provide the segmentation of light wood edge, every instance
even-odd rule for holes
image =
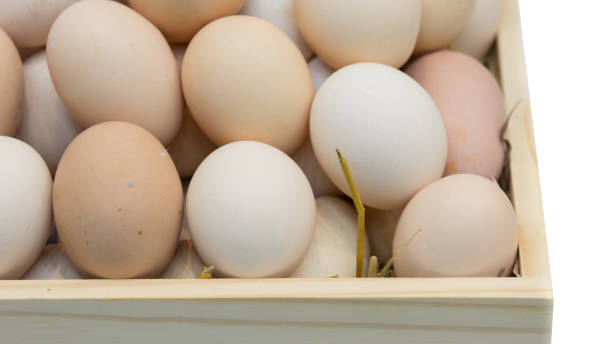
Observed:
[[[510,144],[510,164],[512,193],[519,226],[519,239],[521,270],[522,276],[529,277],[534,277],[550,280],[550,272],[539,178],[531,114],[526,70],[523,46],[518,0],[503,0],[502,15],[498,36],[497,45],[502,87],[504,91],[507,113],[517,107],[509,120],[506,138]]]

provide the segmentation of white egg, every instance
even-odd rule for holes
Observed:
[[[63,153],[68,145],[83,129],[73,118],[60,99],[51,80],[44,50],[26,60],[23,67],[24,71],[25,91],[23,116],[17,137],[30,145],[40,153],[53,175]]]
[[[79,0],[2,0],[0,3],[0,25],[11,37],[16,45],[24,47],[41,47],[45,45],[50,28],[53,23],[59,14],[66,8]]]
[[[440,177],[444,170],[447,151],[447,140],[444,126],[439,112],[431,98],[418,83],[401,71],[385,65],[372,63],[359,63],[342,68],[329,77],[316,94],[311,110],[310,131],[314,152],[323,169],[335,185],[349,196],[350,192],[335,149],[339,149],[346,158],[363,202],[370,207],[393,210],[403,207],[417,191]]]
[[[198,278],[204,268],[204,264],[193,246],[192,242],[188,240],[181,240],[178,245],[175,253],[170,263],[159,277],[159,278],[172,279],[189,279]]]
[[[365,224],[372,255],[375,255],[382,264],[387,263],[393,255],[393,240],[398,221],[401,215],[401,209],[392,211],[382,210],[371,208],[366,208]]]
[[[52,218],[52,179],[48,168],[41,156],[32,148],[25,143],[10,137],[0,136],[0,266],[0,279],[18,279],[34,262],[43,248],[51,232]]]
[[[317,211],[316,227],[313,240],[305,257],[296,270],[292,273],[290,277],[312,278],[336,276],[341,277],[356,277],[356,260],[358,233],[357,214],[353,206],[344,200],[336,197],[321,197],[316,199]],[[366,237],[363,261],[363,274],[366,275],[369,258],[369,248]]]
[[[21,279],[28,280],[49,280],[72,279],[81,279],[83,278],[65,252],[63,248],[60,244],[50,244],[52,245],[47,245],[35,263],[25,274]]]
[[[238,141],[221,147],[209,155],[202,163],[193,176],[187,193],[186,208],[187,221],[191,237],[200,256],[206,264],[215,266],[215,272],[228,276],[253,278],[286,276],[301,262],[311,242],[316,222],[316,208],[314,195],[306,177],[295,162],[281,151],[269,145],[253,141]]]
[[[459,36],[452,44],[453,48],[469,55],[479,60],[482,60],[491,47],[495,39],[501,14],[501,0],[476,0],[475,6],[469,19],[463,31]]]
[[[293,7],[293,0],[248,0],[243,7],[240,14],[252,16],[261,18],[275,25],[288,35],[301,51],[307,61],[312,57],[313,52],[304,40],[301,35],[295,21]]]

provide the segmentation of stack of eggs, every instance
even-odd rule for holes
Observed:
[[[0,4],[0,135],[0,278],[196,278],[205,266],[214,266],[216,276],[250,278],[356,276],[357,215],[347,198],[352,195],[335,151],[343,152],[365,206],[369,241],[365,249],[384,261],[393,257],[397,277],[455,276],[510,276],[518,247],[516,219],[509,199],[494,181],[503,169],[505,148],[500,135],[506,119],[502,94],[496,80],[480,62],[494,41],[500,9],[499,0],[131,0],[119,2],[108,0],[3,0]],[[55,222],[60,243],[46,246]]]

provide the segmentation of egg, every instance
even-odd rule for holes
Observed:
[[[291,273],[303,259],[312,240],[316,221],[316,208],[314,195],[306,177],[295,162],[281,151],[269,145],[253,141],[240,141],[223,146],[211,153],[197,169],[191,181],[187,195],[186,206],[187,222],[194,245],[204,262],[215,267],[215,272],[225,276],[249,278],[284,277]]]
[[[207,155],[211,153],[216,147],[201,130],[197,125],[193,119],[189,110],[185,105],[184,110],[182,123],[178,133],[172,142],[167,148],[176,166],[181,178],[186,178],[191,177],[199,165]],[[180,71],[186,48],[185,46],[174,46],[173,51],[176,58]]]
[[[440,51],[423,56],[407,67],[406,72],[428,91],[441,113],[448,134],[448,157],[446,165],[445,175],[460,173],[468,173],[477,174],[487,178],[499,178],[504,162],[505,149],[501,132],[506,119],[504,99],[500,88],[492,74],[478,61],[462,53],[449,51]]]
[[[195,250],[191,241],[185,240],[187,241],[180,241],[177,247],[175,254],[170,263],[159,277],[159,278],[170,279],[193,279],[199,277],[205,266]]]
[[[308,131],[308,115],[314,92],[311,77],[306,63],[300,51],[287,35],[275,26],[261,19],[247,16],[232,16],[216,20],[205,27],[196,35],[187,48],[182,68],[183,90],[187,104],[197,124],[214,143],[219,146],[235,141],[248,140],[258,141],[272,145],[288,154],[295,152],[306,139]]]
[[[0,136],[10,136],[14,135],[18,128],[21,118],[21,114],[24,90],[24,82],[22,64],[19,54],[15,46],[7,34],[0,27],[0,76],[0,114]]]
[[[302,35],[313,51],[328,64],[337,69],[353,63],[364,62],[374,62],[386,64],[395,67],[399,67],[405,63],[411,55],[415,46],[421,22],[421,0],[338,0],[334,1],[322,0],[294,0],[293,4],[297,24]]]
[[[80,125],[86,128],[102,122],[121,121],[133,123],[150,131],[166,146],[178,133],[182,121],[183,105],[178,68],[170,47],[159,30],[145,19],[129,8],[116,2],[101,0],[82,0],[63,11],[51,28],[46,49],[49,69],[54,84],[61,99]]]
[[[403,207],[416,192],[442,175],[446,159],[447,143],[443,122],[433,101],[419,84],[402,72],[386,65],[373,63],[360,63],[342,68],[329,77],[317,92],[311,110],[310,131],[314,152],[323,169],[335,185],[347,195],[351,195],[335,149],[339,149],[346,158],[362,200],[367,205],[374,208],[391,210]]]
[[[460,35],[467,23],[472,13],[475,2],[475,0],[455,0],[451,1],[445,0],[426,0],[422,2],[422,8],[421,25],[414,51],[417,55],[447,47]],[[490,2],[496,0],[486,0]]]
[[[81,0],[2,0],[0,3],[0,27],[4,28],[17,46],[24,47],[40,47],[45,46],[50,28],[54,21],[63,10]]]
[[[127,0],[128,4],[134,9],[154,24],[162,31],[169,41],[176,43],[188,43],[197,32],[208,23],[218,18],[232,15],[238,13],[246,0]]]
[[[398,252],[394,262],[395,273],[400,277],[491,277],[511,275],[517,254],[518,242],[517,222],[511,202],[506,195],[495,182],[479,176],[467,174],[458,174],[441,179],[426,187],[411,200],[403,211],[396,230],[393,245],[394,251]],[[419,230],[421,230],[410,243],[410,238]]]
[[[317,213],[316,225],[313,240],[304,258],[291,277],[308,278],[317,278],[335,276],[342,277],[356,277],[356,261],[358,234],[357,214],[351,204],[337,197],[321,197],[316,199]],[[363,276],[367,275],[369,255],[369,248],[366,237],[363,261]]]
[[[501,15],[501,0],[476,0],[472,13],[465,27],[460,35],[455,40],[451,46],[456,50],[462,52],[471,56],[478,60],[482,60],[490,49],[495,40],[497,34],[497,30]]]
[[[0,279],[19,279],[34,262],[43,248],[50,234],[52,217],[52,181],[50,173],[44,161],[36,151],[25,143],[10,137],[0,136],[0,273]]]
[[[366,208],[365,217],[365,225],[371,250],[371,254],[377,257],[382,264],[386,264],[393,256],[393,240],[395,232],[401,213],[402,209],[392,211],[382,210],[371,208]]]
[[[82,132],[68,147],[61,159],[56,174],[53,192],[53,208],[59,236],[69,257],[84,275],[106,278],[130,278],[153,277],[162,272],[172,258],[179,235],[183,213],[183,193],[180,179],[171,159],[163,146],[152,134],[133,124],[122,122],[106,122],[92,127]]]
[[[25,84],[25,91],[23,117],[18,131],[17,137],[30,145],[40,153],[53,175],[63,153],[70,142],[82,131],[82,127],[75,121],[60,99],[54,87],[49,74],[45,53],[42,51],[26,60],[23,67]]]
[[[83,279],[77,269],[67,256],[63,248],[59,243],[46,246],[34,265],[26,272],[22,279],[27,280],[51,280],[74,279]]]
[[[303,39],[295,22],[293,7],[293,0],[247,0],[240,13],[242,14],[261,18],[279,27],[282,31],[286,33],[298,47],[306,60],[310,59],[314,53]]]

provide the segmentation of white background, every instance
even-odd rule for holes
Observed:
[[[612,36],[612,2],[605,0],[566,1],[540,0],[521,0],[520,5],[537,150],[555,298],[552,344],[569,343],[612,343],[612,205]]]

